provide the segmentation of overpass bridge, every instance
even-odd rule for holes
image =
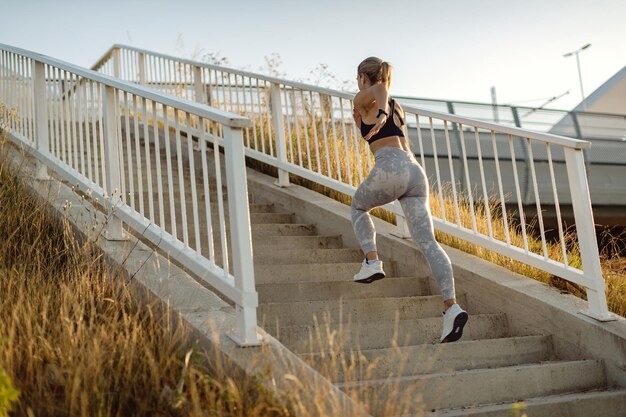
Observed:
[[[508,415],[509,406],[521,397],[528,402],[530,415],[622,415],[626,403],[626,321],[608,312],[596,240],[584,154],[590,142],[404,105],[411,128],[407,133],[432,181],[434,224],[438,230],[584,287],[588,302],[560,296],[557,291],[447,247],[455,268],[460,303],[467,305],[470,319],[465,340],[456,344],[434,344],[441,320],[438,309],[441,299],[421,255],[406,237],[403,214],[396,203],[385,207],[396,215],[396,225],[379,221],[381,255],[388,266],[389,278],[370,286],[357,286],[349,281],[361,258],[351,233],[347,206],[291,183],[297,176],[321,188],[350,196],[374,163],[350,119],[352,94],[115,45],[91,70],[12,46],[0,45],[0,98],[12,115],[3,114],[2,125],[18,148],[26,150],[37,182],[59,183],[67,198],[70,184],[86,196],[97,197],[107,218],[105,236],[110,242],[138,239],[174,260],[196,284],[164,275],[162,270],[146,276],[145,286],[158,276],[160,285],[170,278],[172,307],[196,328],[226,310],[233,329],[229,334],[237,346],[258,346],[261,342],[285,351],[316,370],[297,375],[330,384],[329,401],[349,394],[348,404],[364,404],[367,414],[388,415],[384,408],[395,393],[422,392],[421,401],[410,402],[399,414],[418,414],[426,408],[433,415]],[[365,372],[324,374],[332,358],[333,334],[345,336],[342,355]],[[561,204],[571,205],[581,262],[572,260]],[[556,209],[558,246],[549,252],[543,215],[546,201]],[[274,178],[245,167],[244,159],[273,168]],[[533,243],[527,223],[535,220],[540,237]],[[244,369],[252,355],[234,351]],[[517,241],[510,233],[518,220],[523,237]],[[309,332],[320,335],[317,346],[306,343]],[[317,318],[326,313],[329,329],[325,332]],[[194,285],[193,297],[176,286]],[[410,366],[391,354],[399,350]],[[517,207],[517,215],[507,212],[510,205]]]

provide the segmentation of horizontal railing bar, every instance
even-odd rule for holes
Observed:
[[[399,95],[400,96],[393,96],[398,99],[430,102],[443,103],[443,104],[448,103],[471,106],[484,107],[491,109],[495,107],[496,108],[506,108],[507,110],[511,108],[515,108],[523,110],[534,110],[547,111],[559,113],[568,113],[568,111],[561,109],[541,108],[525,106],[519,106],[510,104],[500,103],[495,104],[480,102],[475,102],[459,100],[450,100],[418,97]]]
[[[120,79],[88,69],[77,66],[48,56],[0,43],[0,48],[64,70],[83,77],[145,98],[154,101],[188,112],[201,117],[215,121],[228,126],[245,128],[251,126],[251,122],[248,118],[221,110],[208,107],[207,105],[188,100],[152,89],[146,88],[140,85],[120,80]]]
[[[428,110],[421,109],[416,107],[404,104],[403,107],[405,111],[412,113],[416,113],[422,116],[431,117],[480,128],[508,134],[515,136],[537,140],[575,149],[583,149],[591,147],[591,142],[545,133],[538,132],[514,127],[510,127],[488,122],[481,121],[460,116]]]
[[[506,244],[506,242],[490,239],[486,236],[477,235],[470,229],[458,226],[455,223],[445,222],[440,219],[433,217],[433,222],[438,224],[438,229],[443,232],[480,245],[485,248],[512,258],[521,262],[552,274],[566,279],[577,284],[587,287],[591,286],[591,280],[585,275],[583,271],[573,267],[567,267],[562,263],[544,257],[531,252],[527,252],[522,248]]]
[[[222,70],[227,70],[235,74],[248,76],[308,90],[324,92],[328,92],[333,95],[338,94],[339,97],[345,98],[354,97],[353,93],[342,92],[338,90],[328,89],[310,84],[287,80],[262,74],[254,73],[236,69],[201,62],[156,52],[122,44],[114,44],[92,67],[92,69],[99,66],[108,59],[115,48],[123,48],[141,53],[153,55],[191,65],[196,66],[204,66],[208,68]],[[530,107],[528,106],[519,106],[511,104],[503,104],[497,103],[495,107],[515,108],[525,110],[532,110],[548,112],[565,113],[575,113],[583,115],[624,117],[626,115],[613,113],[570,111],[559,109]],[[483,106],[493,108],[494,105],[487,103],[453,100],[423,98],[399,95],[395,95],[392,97],[399,99],[436,102]]]
[[[300,89],[313,91],[328,95],[335,96],[351,100],[354,96],[354,94],[308,84],[279,78],[261,74],[205,63],[188,59],[146,50],[129,46],[118,44],[114,44],[109,53],[117,47],[132,50],[139,52],[190,65],[197,66],[220,71],[226,71],[230,73],[253,78]],[[97,64],[91,67],[95,69]]]
[[[510,109],[515,108],[519,110],[527,110],[535,112],[544,113],[567,114],[574,113],[578,115],[599,116],[625,118],[625,114],[574,110],[570,111],[562,109],[544,108],[517,105],[502,103],[495,104],[480,102],[474,102],[458,100],[450,100],[408,96],[400,95],[394,95],[394,98],[404,100],[409,100],[439,103],[451,103],[456,106],[456,105],[476,107],[478,111],[482,107],[486,110],[492,111],[494,108],[508,112]]]
[[[536,132],[519,128],[509,127],[465,117],[423,109],[413,106],[407,104],[403,104],[403,108],[407,111],[428,117],[433,117],[454,122],[500,132],[560,145],[576,149],[585,149],[591,146],[591,142],[546,133]],[[355,94],[326,88],[304,83],[296,82],[265,75],[200,62],[132,47],[121,44],[116,44],[111,47],[109,53],[116,48],[122,48],[171,60],[190,65],[197,66],[263,80],[282,85],[315,92],[349,100],[353,100]]]

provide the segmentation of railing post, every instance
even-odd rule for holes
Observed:
[[[572,204],[583,267],[583,272],[589,283],[587,290],[588,310],[580,312],[599,321],[607,321],[616,320],[615,316],[609,313],[607,305],[605,290],[605,283],[602,273],[597,242],[595,232],[591,203],[585,167],[583,151],[570,148],[564,148],[565,157],[569,182],[572,198]]]
[[[458,161],[457,166],[458,164],[457,172],[461,173],[461,177],[462,179],[462,174],[465,170],[465,163],[461,153],[462,146],[461,139],[459,131],[458,124],[453,122],[449,122],[452,124],[452,130],[456,139],[457,149],[458,155],[449,155],[453,160],[457,159]],[[455,115],[454,103],[450,102],[447,102],[447,109],[450,114]],[[464,181],[459,180],[457,184],[456,179],[452,178],[453,181],[455,181],[456,185],[459,189],[462,192],[465,187]]]
[[[138,58],[139,80],[139,84],[145,86],[146,84],[146,76],[145,63],[146,59],[145,57],[145,53],[141,52],[138,54]]]
[[[36,147],[40,153],[46,154],[50,154],[49,143],[49,133],[46,106],[46,91],[45,68],[43,63],[38,61],[32,60],[31,72],[33,79],[33,87],[35,127]],[[51,178],[48,174],[46,165],[42,161],[37,161],[35,179],[42,180],[47,180]]]
[[[122,227],[122,221],[114,214],[114,207],[121,203],[121,198],[120,151],[120,139],[118,136],[116,114],[115,90],[113,87],[102,84],[103,126],[105,157],[105,171],[108,196],[107,194],[104,204],[108,207],[108,219],[105,234],[106,239],[111,240],[127,240],[128,238]]]
[[[511,110],[515,126],[519,128],[521,128],[521,123],[517,107],[511,106]]]
[[[576,132],[577,138],[581,140],[585,140],[580,125],[577,113],[572,111],[570,114],[572,118],[573,124]],[[584,157],[585,161],[585,165],[588,171],[589,171],[590,166],[590,161],[588,151],[588,149],[584,149],[583,152]]]
[[[241,128],[232,128],[224,125],[224,145],[226,164],[226,172],[230,225],[232,245],[233,269],[236,287],[243,293],[243,304],[236,306],[237,323],[230,336],[240,347],[261,345],[261,338],[257,330],[257,318],[256,309],[258,305],[258,296],[255,289],[254,269],[252,254],[251,231],[248,199],[247,182],[243,141],[243,134]]]
[[[203,104],[207,104],[204,90],[204,86],[202,82],[202,68],[198,66],[194,66],[194,77],[195,97],[195,101]]]
[[[113,60],[113,67],[114,77],[118,78],[120,77],[121,69],[121,65],[120,50],[119,48],[115,48],[112,52]]]
[[[283,120],[282,106],[280,94],[280,84],[271,83],[270,92],[270,96],[272,117],[272,121],[275,133],[277,157],[279,164],[288,164],[287,158],[286,141]],[[278,180],[274,183],[280,187],[288,187],[290,184],[288,171],[278,168]]]

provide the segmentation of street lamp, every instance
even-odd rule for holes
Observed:
[[[591,44],[587,44],[575,51],[564,54],[563,57],[568,57],[573,55],[577,56],[576,57],[578,72],[580,87],[582,99],[584,102],[585,97],[584,95],[582,79],[581,72],[579,57],[579,52],[583,51],[591,46]]]

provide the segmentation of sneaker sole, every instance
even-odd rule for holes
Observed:
[[[377,273],[367,278],[359,280],[352,280],[357,283],[368,284],[381,279],[385,278],[385,274],[381,273]]]
[[[455,318],[453,328],[451,332],[445,337],[441,343],[446,343],[458,341],[462,336],[464,327],[468,320],[468,314],[465,312],[463,312],[458,314]]]

